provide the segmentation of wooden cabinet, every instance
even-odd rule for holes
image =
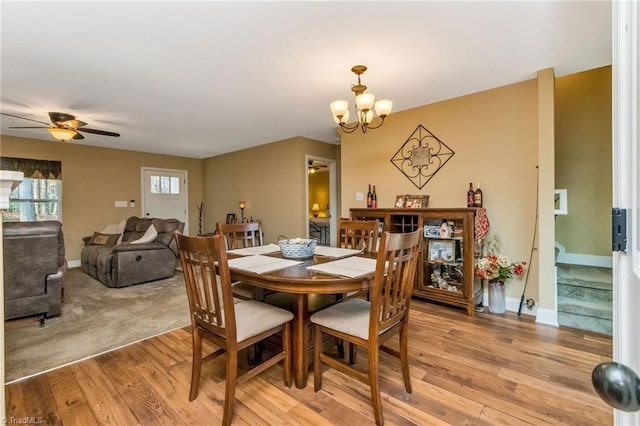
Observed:
[[[369,220],[376,219],[381,222],[381,231],[398,232],[409,232],[421,229],[424,236],[413,293],[414,296],[460,307],[466,308],[468,315],[474,316],[476,301],[480,301],[482,289],[479,280],[474,279],[474,250],[475,208],[384,209],[354,208],[350,210],[351,220]]]

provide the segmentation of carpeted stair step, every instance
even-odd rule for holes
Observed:
[[[612,331],[613,327],[612,320],[610,320],[577,314],[564,312],[558,312],[558,321],[560,325],[604,334],[612,335]]]
[[[563,297],[567,299],[573,299],[588,302],[599,302],[611,305],[613,300],[613,293],[611,288],[597,288],[593,286],[584,286],[569,284],[558,283],[557,289],[558,293],[558,297]]]
[[[612,302],[578,300],[561,296],[558,296],[558,312],[577,314],[584,316],[588,316],[601,319],[612,320]]]
[[[562,264],[557,264],[557,278],[558,284],[565,284],[583,287],[607,290],[612,290],[612,268]]]
[[[576,265],[558,264],[557,268],[558,313],[558,321],[560,325],[607,334],[612,334],[612,309],[613,305],[612,278],[612,268],[607,268]]]

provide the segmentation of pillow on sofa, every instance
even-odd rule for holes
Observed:
[[[131,244],[139,244],[153,242],[156,238],[158,236],[158,232],[157,231],[153,225],[151,225],[141,237],[135,240],[128,242]]]
[[[114,224],[108,225],[100,232],[103,234],[119,234],[120,238],[118,239],[117,244],[119,244],[122,242],[123,234],[125,230],[126,224],[127,219],[123,219],[119,224]]]
[[[86,245],[100,245],[104,246],[109,247],[115,246],[119,240],[122,234],[108,234],[95,232],[91,238]]]

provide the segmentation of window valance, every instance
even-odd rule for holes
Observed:
[[[55,179],[62,180],[62,162],[53,160],[43,160],[19,158],[7,157],[0,157],[0,170],[20,171],[23,172],[26,178]]]

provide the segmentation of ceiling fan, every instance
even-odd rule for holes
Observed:
[[[48,127],[36,126],[30,126],[8,127],[14,129],[46,128],[53,137],[60,141],[67,141],[73,139],[84,139],[83,135],[78,132],[82,132],[115,137],[120,137],[119,133],[112,132],[83,127],[88,124],[75,118],[75,116],[67,113],[55,112],[48,112],[51,123],[49,123],[5,113],[0,113],[3,115],[30,121],[42,124]]]

